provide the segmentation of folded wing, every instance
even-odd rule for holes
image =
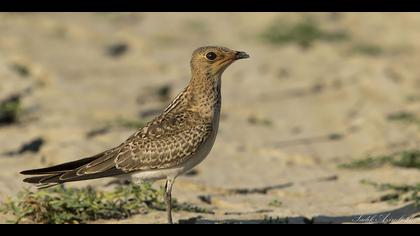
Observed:
[[[66,182],[84,180],[119,175],[139,171],[143,171],[157,169],[171,168],[179,165],[188,160],[191,156],[210,135],[212,126],[204,121],[198,114],[191,111],[184,111],[173,114],[167,113],[156,118],[117,147],[106,151],[91,157],[46,168],[23,171],[21,174],[28,175],[37,175],[24,179],[24,182],[40,184],[58,184]]]

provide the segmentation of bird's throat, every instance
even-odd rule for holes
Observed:
[[[199,79],[195,78],[192,79],[190,85],[190,91],[191,95],[190,99],[191,103],[191,108],[200,113],[204,117],[212,118],[214,114],[215,109],[220,109],[221,99],[221,80],[220,76],[219,76],[212,78],[213,77]]]

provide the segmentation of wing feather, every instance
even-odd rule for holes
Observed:
[[[173,114],[167,113],[158,117],[149,123],[141,130],[129,138],[112,153],[108,156],[104,156],[87,165],[78,171],[78,174],[90,174],[97,173],[111,167],[115,167],[125,172],[140,171],[174,167],[179,165],[186,161],[192,155],[208,137],[211,133],[213,127],[208,123],[198,114],[191,111],[183,111]]]
[[[24,179],[24,182],[44,184],[48,185],[51,184],[105,177],[139,171],[168,168],[178,166],[189,159],[199,148],[202,143],[208,138],[212,131],[212,127],[210,123],[206,122],[199,114],[191,111],[179,111],[175,113],[165,113],[151,121],[142,129],[130,137],[123,143],[117,147],[88,158],[47,168],[25,171],[21,174],[40,175]]]

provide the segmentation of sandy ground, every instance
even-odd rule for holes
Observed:
[[[384,167],[367,171],[344,170],[337,168],[338,164],[365,157],[369,154],[378,154],[417,147],[420,139],[418,126],[389,122],[386,118],[388,114],[403,110],[420,113],[420,101],[406,99],[418,95],[420,84],[420,14],[310,14],[326,29],[345,29],[352,38],[343,42],[316,41],[310,49],[303,49],[295,44],[271,45],[261,40],[260,35],[275,19],[298,20],[308,14],[240,13],[229,14],[209,13],[166,13],[116,14],[112,13],[10,14],[2,13],[0,19],[0,100],[14,93],[24,91],[23,104],[25,111],[22,121],[18,124],[0,127],[0,199],[13,195],[25,186],[18,172],[25,169],[56,164],[95,154],[125,140],[135,129],[113,128],[108,132],[88,138],[86,134],[118,118],[136,119],[144,113],[154,114],[170,102],[156,95],[156,89],[169,85],[169,97],[173,98],[189,80],[189,57],[195,48],[205,45],[220,45],[248,52],[252,58],[234,64],[224,73],[222,91],[223,100],[220,130],[214,147],[208,158],[196,168],[197,175],[179,177],[174,188],[174,198],[215,210],[214,215],[179,212],[174,214],[175,221],[207,223],[215,223],[225,220],[238,223],[254,223],[268,217],[288,217],[288,223],[353,223],[362,215],[378,215],[390,212],[392,218],[407,217],[420,211],[411,206],[372,202],[384,193],[359,182],[364,179],[380,182],[401,183],[417,183],[420,176],[419,170],[390,167]],[[101,221],[92,223],[162,223],[166,221],[164,212],[153,212],[147,215],[138,215],[122,221]],[[46,142],[37,153],[28,152],[11,156],[6,154],[38,137],[42,137]],[[359,43],[372,44],[383,49],[383,53],[375,56],[352,52],[352,47]],[[231,188],[263,188],[268,186],[278,186],[264,193],[228,194]],[[127,52],[119,57],[110,57],[105,48],[118,43],[125,43],[128,47]],[[103,186],[109,179],[77,183],[70,186]],[[29,76],[20,76],[12,66],[18,64],[29,68]],[[199,195],[211,195],[212,203],[207,204],[199,200]],[[321,138],[333,134],[340,134],[342,138],[335,140]],[[281,207],[269,205],[273,200],[282,201]],[[252,123],[250,119],[268,121]],[[0,215],[0,222],[4,222],[6,217]]]

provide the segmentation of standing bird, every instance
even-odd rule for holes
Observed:
[[[46,168],[21,171],[22,175],[36,175],[23,180],[24,182],[37,184],[41,187],[48,187],[66,182],[77,181],[114,176],[131,176],[134,181],[166,179],[164,199],[165,199],[168,223],[172,224],[171,190],[176,177],[188,171],[201,162],[209,153],[214,143],[218,129],[221,106],[221,76],[225,69],[235,61],[250,57],[245,52],[235,51],[224,47],[209,46],[197,48],[193,53],[190,64],[191,68],[191,79],[189,83],[183,90],[166,108],[160,115],[156,117],[118,146],[90,157]]]

